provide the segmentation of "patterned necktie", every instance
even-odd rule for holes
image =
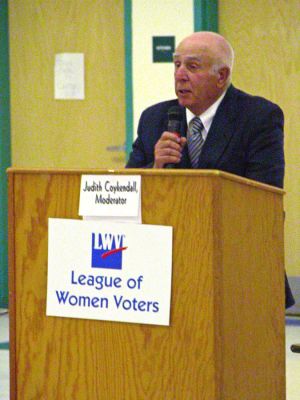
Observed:
[[[200,118],[196,117],[192,120],[192,125],[191,134],[188,139],[188,148],[190,160],[193,168],[197,168],[200,154],[202,147],[204,143],[204,140],[201,132],[204,127],[202,123]]]

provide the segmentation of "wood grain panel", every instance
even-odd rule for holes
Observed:
[[[142,201],[143,223],[174,226],[171,327],[65,318],[46,317],[48,218],[78,218],[80,175],[86,171],[24,171],[10,170],[10,254],[11,341],[12,399],[91,400],[97,399],[128,400],[152,399],[249,400],[263,400],[271,398],[284,400],[284,331],[283,284],[282,191],[224,173],[202,171],[139,171],[142,176]],[[131,174],[136,171],[122,170],[117,173]]]
[[[143,220],[148,222],[175,226],[182,222],[182,215],[187,215],[191,206],[197,209],[197,218],[184,221],[183,230],[175,230],[174,245],[174,258],[171,327],[166,327],[46,317],[47,245],[48,217],[58,217],[77,218],[80,175],[25,174],[15,175],[15,245],[18,249],[15,256],[16,332],[15,346],[16,352],[16,364],[17,398],[28,399],[49,398],[54,399],[139,399],[143,398],[160,399],[184,398],[188,396],[210,400],[214,398],[213,323],[208,314],[213,315],[212,278],[212,236],[209,194],[209,187],[204,189],[208,182],[203,181],[197,189],[195,198],[187,203],[181,193],[188,195],[193,189],[193,179],[182,178],[179,185],[174,185],[174,180],[169,178],[161,185],[161,177],[145,177],[143,184]],[[205,234],[205,239],[201,245],[192,238],[201,234]],[[201,261],[197,255],[199,246],[202,253]],[[170,198],[174,198],[174,208],[170,207]],[[194,262],[200,268],[190,269]],[[203,383],[194,386],[195,380]],[[203,207],[197,207],[200,200]],[[199,292],[206,295],[200,297]]]
[[[222,333],[220,346],[223,350],[222,386],[224,398],[231,398],[230,394],[235,393],[234,399],[285,399],[284,295],[284,282],[283,267],[284,263],[283,234],[283,214],[277,211],[282,209],[282,197],[270,192],[263,192],[230,182],[224,181],[222,187],[222,211],[219,218],[219,227],[222,232],[221,245],[223,250],[221,268],[222,304],[220,304]],[[243,364],[243,370],[236,367]],[[230,335],[231,340],[223,340]],[[236,208],[232,204],[238,205],[238,213]],[[270,365],[266,367],[266,359]]]
[[[298,134],[300,127],[299,117],[300,99],[300,0],[268,0],[264,1],[256,0],[219,0],[219,25],[220,31],[232,44],[235,50],[235,61],[233,81],[236,86],[253,94],[263,96],[280,105],[285,115],[285,145],[286,165],[285,188],[287,195],[285,199],[286,219],[285,237],[286,247],[286,268],[288,273],[292,275],[300,275],[300,204],[299,200],[300,192],[300,164],[299,160],[300,146],[300,138]]]
[[[15,0],[9,3],[10,47],[11,114],[12,160],[14,166],[29,167],[122,167],[125,162],[125,153],[112,153],[105,149],[112,145],[123,145],[125,138],[125,94],[124,73],[123,0],[89,1]],[[54,100],[54,66],[55,54],[63,52],[83,52],[85,57],[85,78],[86,96],[85,100]]]

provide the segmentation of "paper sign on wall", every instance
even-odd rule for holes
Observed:
[[[54,81],[55,85],[55,99],[66,100],[83,100],[85,96],[84,93],[84,53],[61,53],[55,55],[55,66],[54,71],[55,77]]]
[[[170,311],[172,255],[172,227],[118,223],[105,223],[93,221],[68,220],[63,219],[49,219],[48,278],[47,301],[47,315],[54,316],[165,325],[169,325]]]

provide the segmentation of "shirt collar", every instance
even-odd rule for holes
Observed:
[[[198,115],[198,116],[201,120],[203,124],[205,131],[206,135],[208,133],[214,117],[219,106],[225,96],[227,91],[225,91],[211,106],[200,115]],[[196,117],[197,115],[193,114],[190,110],[186,108],[186,113],[187,125],[189,126],[190,123],[193,118]]]

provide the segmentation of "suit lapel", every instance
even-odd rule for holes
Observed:
[[[180,162],[177,166],[177,168],[182,168],[180,169],[188,168],[186,169],[191,168],[190,159],[189,160],[188,148],[186,144],[182,152],[182,157]],[[184,113],[184,117],[181,126],[181,136],[187,137],[187,123],[186,118]]]
[[[232,86],[230,86],[215,115],[206,140],[203,146],[199,161],[198,168],[205,169],[213,169],[217,168],[218,162],[230,141],[234,131],[234,121],[236,117],[236,89]]]
[[[199,169],[218,169],[218,161],[226,149],[234,132],[234,121],[236,118],[237,109],[236,104],[237,94],[237,90],[231,85],[228,90],[215,115],[206,140],[203,146],[198,165]],[[191,168],[187,145],[183,148],[182,158],[179,164],[177,164],[176,168]],[[187,137],[187,124],[186,119],[184,116],[181,126],[181,136]],[[167,113],[164,120],[164,130],[167,130],[168,122]]]

